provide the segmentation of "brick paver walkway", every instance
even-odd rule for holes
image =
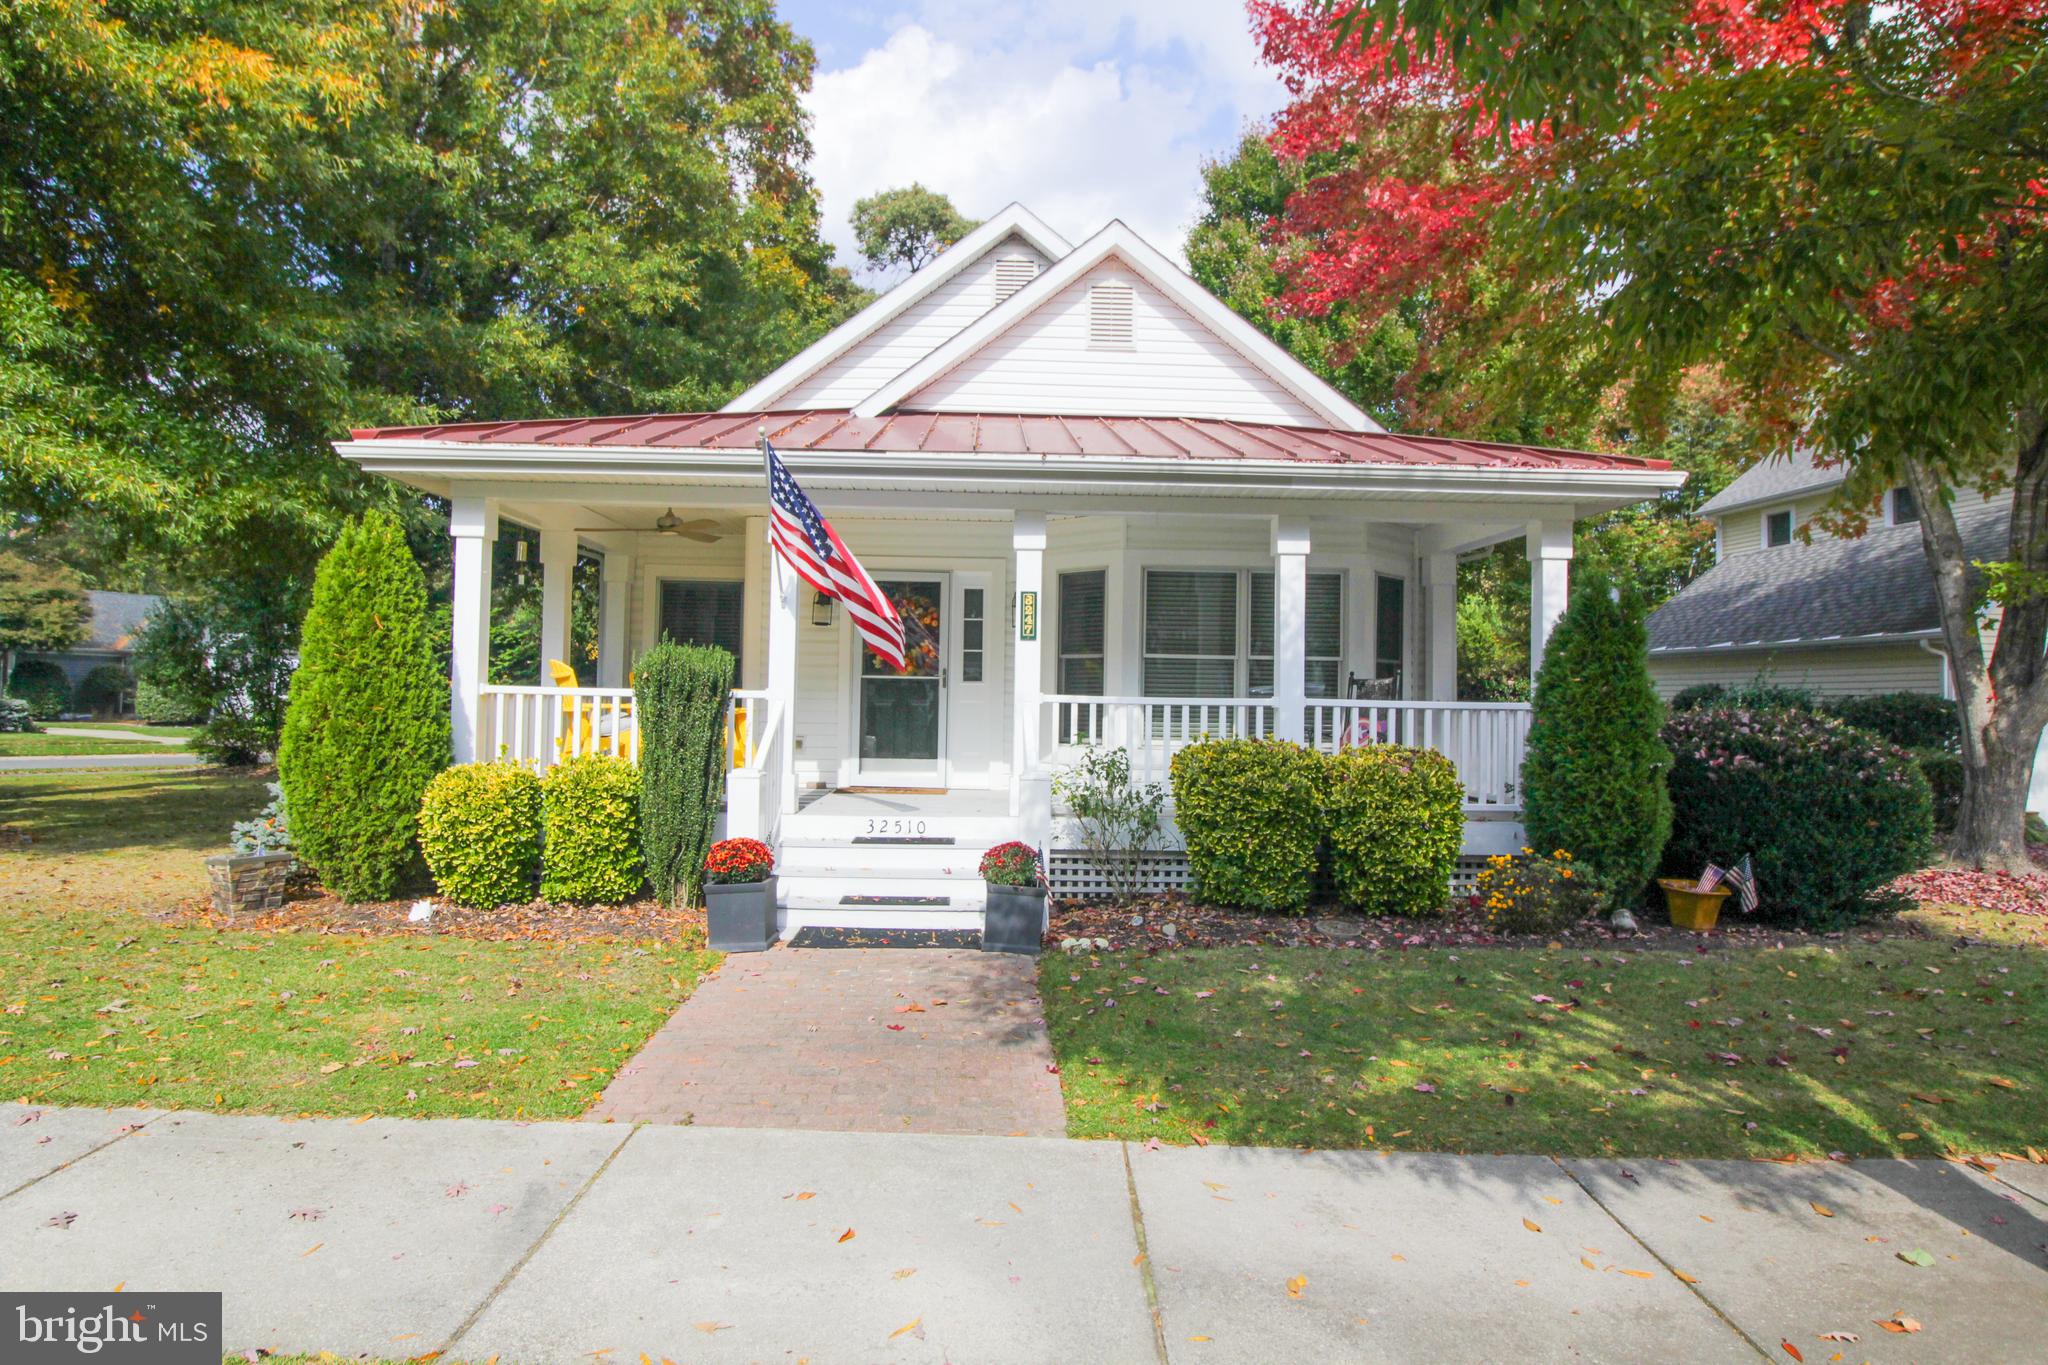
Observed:
[[[1036,986],[1035,959],[1018,955],[933,949],[812,950],[777,947],[764,954],[732,954],[609,1085],[587,1118],[744,1127],[1047,1136],[1064,1135],[1063,1103]]]

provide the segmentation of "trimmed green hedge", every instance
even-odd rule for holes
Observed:
[[[1322,759],[1326,773],[1322,824],[1328,836],[1332,881],[1343,904],[1369,913],[1419,916],[1440,913],[1450,901],[1450,883],[1463,842],[1464,790],[1453,763],[1437,751],[1390,745],[1373,745],[1350,749]]]
[[[540,858],[542,787],[539,779],[525,766],[506,763],[473,763],[446,768],[427,784],[419,812],[420,844],[441,893],[458,905],[484,909],[532,900]]]
[[[1819,709],[1856,728],[1868,731],[1900,747],[1917,750],[1936,750],[1959,755],[1961,747],[1961,727],[1955,703],[1931,693],[1895,692],[1865,696],[1838,698],[1827,702]]]
[[[135,678],[125,666],[117,663],[106,663],[94,667],[79,683],[74,694],[74,700],[79,709],[98,713],[104,710],[119,716],[123,700],[136,686]]]
[[[1312,898],[1321,830],[1320,809],[1327,778],[1321,755],[1302,746],[1275,740],[1209,740],[1187,746],[1173,756],[1170,769],[1175,806],[1174,818],[1184,840],[1197,895],[1215,903],[1252,909],[1300,913]]]
[[[640,774],[631,762],[607,755],[595,754],[566,760],[550,769],[542,785],[543,854],[541,896],[552,903],[612,903],[634,899],[647,881],[639,843]]]
[[[723,795],[727,756],[724,722],[735,666],[734,656],[722,648],[661,642],[641,657],[636,666],[636,717],[641,737],[641,842],[648,875],[658,897],[665,902],[695,904],[701,899],[703,864]]]
[[[21,659],[15,665],[7,684],[7,695],[28,703],[31,717],[37,720],[58,720],[70,706],[72,691],[65,671],[54,662],[40,659]]]

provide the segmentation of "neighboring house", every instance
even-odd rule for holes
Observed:
[[[1832,501],[1846,474],[1842,468],[1821,468],[1807,455],[1769,459],[1746,471],[1700,509],[1716,528],[1717,563],[1658,609],[1648,620],[1651,674],[1662,696],[1702,683],[1736,684],[1761,677],[1831,697],[1910,691],[1953,697],[1952,679],[1913,498],[1904,487],[1889,491],[1861,537],[1840,538],[1808,524]],[[1953,507],[1971,560],[2008,559],[2010,505],[1987,501],[1973,490],[1958,490]],[[2037,762],[2030,808],[2042,809],[2048,765]]]
[[[38,659],[55,663],[63,670],[76,698],[77,688],[95,668],[109,664],[131,670],[135,641],[148,617],[162,606],[162,597],[151,594],[88,591],[92,616],[86,637],[68,650],[44,652],[23,651],[16,660]],[[110,715],[133,713],[134,695],[131,683],[121,696],[118,705],[100,708]]]
[[[543,764],[630,728],[630,667],[661,636],[721,644],[737,655],[744,737],[728,786],[726,829],[775,844],[788,924],[978,924],[978,853],[1009,837],[1047,848],[1054,886],[1080,889],[1091,876],[1051,795],[1050,777],[1091,740],[1127,746],[1139,780],[1165,781],[1172,751],[1200,736],[1270,734],[1332,747],[1377,738],[1436,745],[1457,761],[1468,790],[1468,854],[1516,847],[1526,706],[1456,702],[1454,625],[1457,557],[1512,540],[1531,554],[1535,653],[1563,609],[1573,521],[1662,493],[1684,480],[1663,461],[1389,434],[1119,222],[1074,246],[1013,205],[717,412],[361,430],[337,447],[351,462],[451,500],[455,558],[454,723],[458,758],[503,756]],[[488,561],[500,516],[539,529],[544,583],[543,658],[564,656],[570,568],[580,548],[602,554],[600,657],[591,688],[485,686]],[[929,627],[933,644],[899,674],[860,650],[845,613],[806,591],[767,552],[761,431],[885,590]],[[1161,885],[1184,878],[1184,859],[1165,851],[1148,864]]]

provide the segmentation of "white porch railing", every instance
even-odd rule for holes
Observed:
[[[782,813],[793,804],[787,752],[789,733],[785,708],[776,704],[765,691],[735,691],[733,695],[733,766],[727,777],[727,831],[730,836],[756,838],[773,844],[778,836]]]
[[[1308,742],[1326,752],[1365,743],[1395,743],[1436,749],[1454,762],[1466,789],[1468,810],[1511,811],[1520,810],[1520,775],[1530,720],[1530,708],[1525,704],[1388,701],[1312,700],[1306,706],[1303,731]],[[1270,698],[1160,698],[1059,695],[1044,698],[1047,714],[1041,747],[1053,767],[1074,761],[1081,747],[1092,743],[1125,748],[1130,757],[1132,781],[1169,783],[1171,758],[1182,746],[1205,739],[1267,737],[1276,734],[1276,708]]]
[[[639,762],[641,737],[635,713],[634,692],[629,688],[575,688],[489,685],[482,689],[482,712],[478,751],[481,758],[517,762],[544,769],[566,758],[603,752]],[[730,768],[745,767],[750,756],[749,721],[767,701],[764,692],[736,690],[732,693],[726,724]]]

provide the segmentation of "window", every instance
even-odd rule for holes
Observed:
[[[984,661],[985,590],[981,588],[964,588],[961,618],[961,682],[976,683],[983,681]]]
[[[737,666],[743,657],[742,646],[744,627],[742,582],[734,580],[663,580],[660,584],[659,630],[662,637],[680,644],[718,645],[733,654]]]
[[[1062,573],[1058,578],[1058,692],[1071,695],[1102,695],[1104,691],[1105,623],[1105,570]]]
[[[1764,542],[1766,547],[1775,548],[1790,545],[1792,541],[1793,521],[1793,512],[1789,509],[1767,512],[1764,518]]]
[[[1342,664],[1343,575],[1335,572],[1313,572],[1306,575],[1306,646],[1305,687],[1309,698],[1338,698]],[[1254,571],[1250,577],[1249,648],[1247,658],[1248,696],[1273,696],[1274,670],[1274,574]]]
[[[1405,613],[1406,579],[1381,575],[1376,578],[1376,601],[1374,671],[1375,678],[1392,678],[1396,680],[1396,695],[1402,693],[1399,681],[1402,677],[1405,652]]]
[[[1915,496],[1910,487],[1900,486],[1890,491],[1890,520],[1893,525],[1906,525],[1916,523],[1921,519]]]
[[[1239,575],[1233,571],[1152,570],[1146,576],[1142,692],[1149,697],[1234,696],[1237,676]]]

